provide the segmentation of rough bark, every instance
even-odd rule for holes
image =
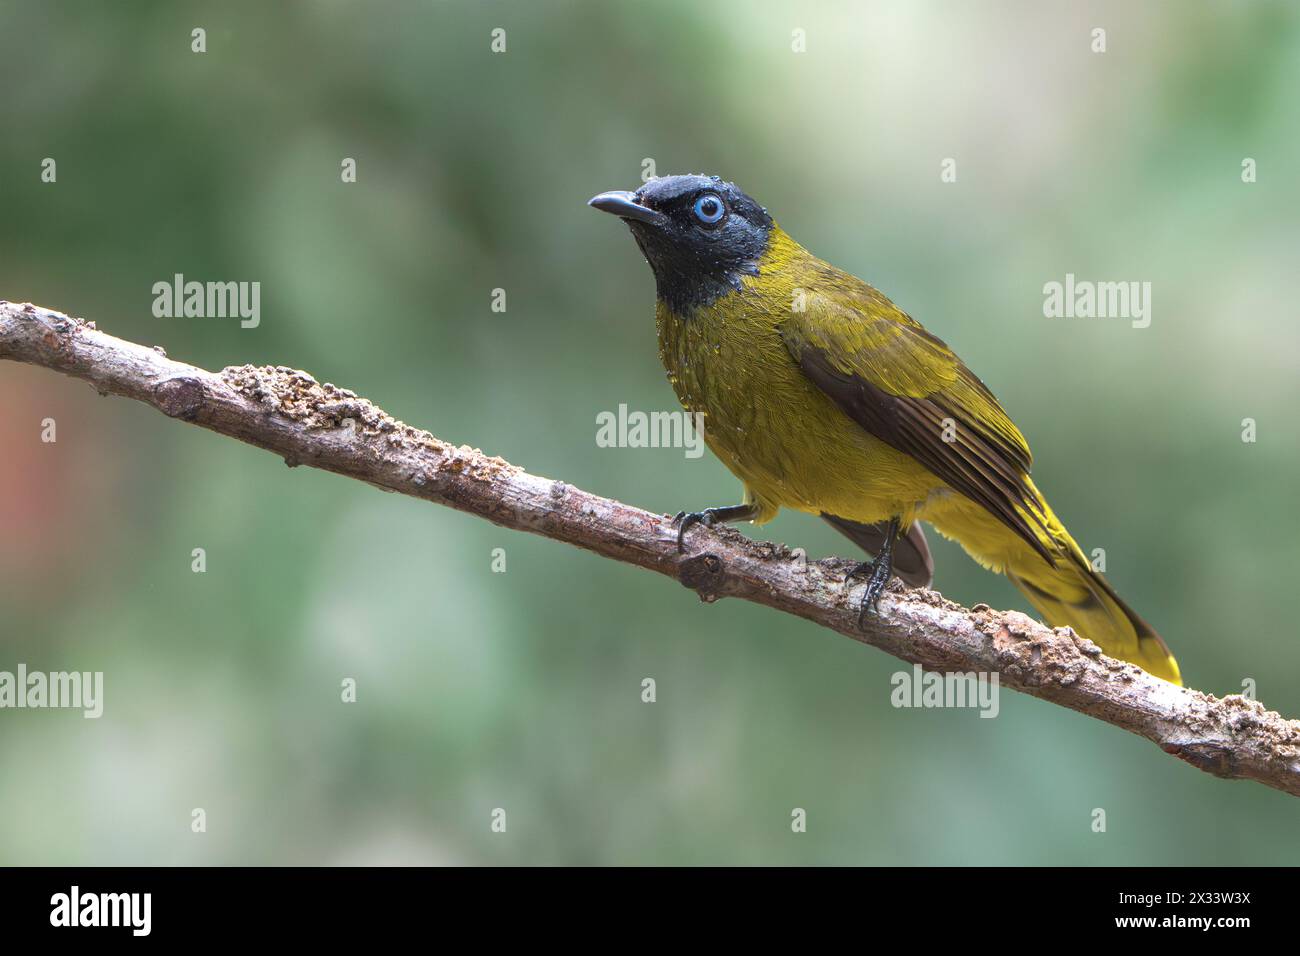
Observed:
[[[502,526],[545,536],[677,579],[707,601],[731,596],[793,614],[930,670],[997,674],[1002,685],[1093,717],[1149,739],[1166,751],[1215,776],[1252,780],[1300,796],[1300,725],[1240,696],[1219,697],[1171,684],[1104,655],[1095,645],[1065,629],[1051,630],[1019,612],[957,606],[931,590],[902,591],[894,581],[865,630],[857,628],[857,587],[846,593],[843,579],[852,562],[834,558],[810,563],[781,545],[755,542],[731,529],[696,527],[688,533],[686,554],[678,554],[671,519],[532,474],[471,447],[453,445],[394,419],[366,399],[287,367],[231,367],[215,373],[169,359],[162,350],[111,337],[88,323],[41,307],[0,301],[0,358],[36,365],[89,381],[101,392],[143,401],[167,415],[274,452],[291,465],[309,465],[479,516]]]

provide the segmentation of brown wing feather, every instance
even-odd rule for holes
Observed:
[[[986,508],[1027,542],[1047,563],[1056,566],[1038,498],[1026,481],[1032,462],[1026,443],[987,387],[941,342],[868,285],[840,289],[834,298],[814,297],[808,311],[793,315],[782,336],[802,371],[852,419],[874,436],[918,461],[950,487]],[[956,425],[952,441],[944,441],[946,419]],[[846,282],[861,282],[845,275]]]

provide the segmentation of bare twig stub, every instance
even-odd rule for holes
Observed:
[[[678,579],[708,600],[733,596],[796,615],[931,670],[998,674],[1000,684],[1102,720],[1153,741],[1164,750],[1216,776],[1254,780],[1300,797],[1300,724],[1237,695],[1221,698],[1173,685],[1103,655],[1096,646],[1064,629],[1053,631],[1017,612],[962,608],[932,591],[888,591],[865,632],[857,628],[856,594],[847,594],[842,583],[851,562],[836,559],[804,563],[783,546],[752,541],[732,529],[694,527],[685,554],[678,554],[669,519],[535,475],[467,446],[455,446],[396,420],[364,398],[287,367],[233,367],[215,373],[168,359],[161,351],[106,335],[90,323],[39,307],[0,301],[0,358],[47,368],[89,381],[102,392],[146,402],[165,414],[271,451],[291,465],[309,465],[476,515],[499,525],[552,538]]]

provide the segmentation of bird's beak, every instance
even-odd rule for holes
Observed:
[[[616,215],[625,220],[630,220],[652,224],[656,224],[663,220],[664,215],[638,203],[633,192],[615,190],[604,192],[593,197],[588,201],[588,205],[602,211]]]

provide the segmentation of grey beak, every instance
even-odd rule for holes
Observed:
[[[632,220],[652,224],[662,221],[663,215],[636,202],[635,193],[615,190],[604,192],[595,196],[588,201],[588,205],[602,211],[616,215],[625,220]]]

